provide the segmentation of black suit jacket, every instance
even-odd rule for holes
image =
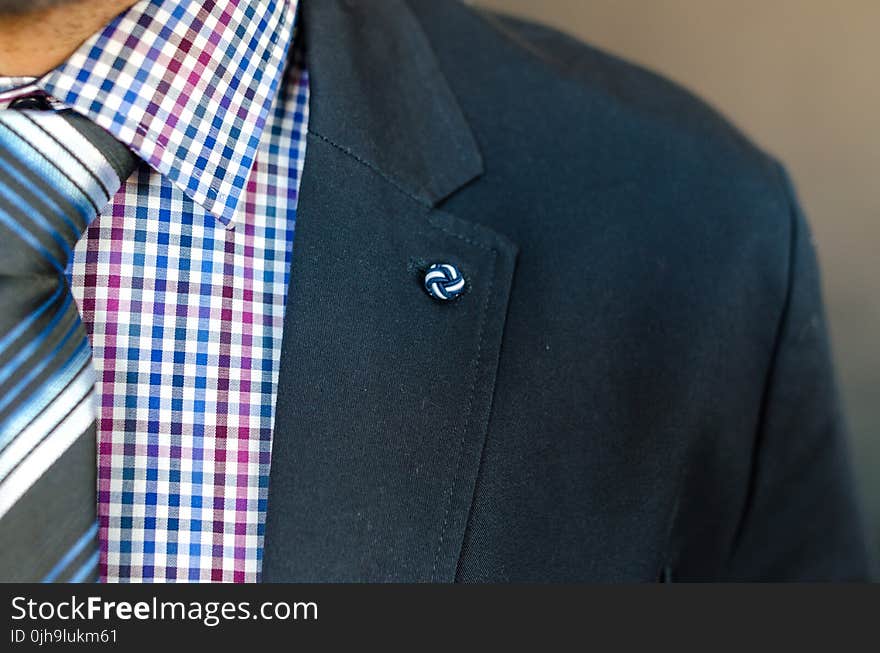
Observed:
[[[854,504],[813,246],[789,184],[781,167],[691,95],[658,77],[547,29],[477,12],[446,0],[305,0],[301,21],[312,88],[308,146],[299,204],[277,405],[265,546],[264,577],[267,581],[585,581],[859,579],[867,575],[866,551]],[[446,304],[431,299],[420,285],[427,264],[446,261],[459,265],[469,284],[463,297]]]

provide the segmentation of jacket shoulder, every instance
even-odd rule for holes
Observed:
[[[569,229],[573,239],[583,238],[582,250],[608,228],[627,235],[623,247],[650,240],[651,252],[679,252],[681,262],[698,255],[703,271],[728,274],[733,285],[741,271],[756,269],[764,276],[776,300],[785,294],[795,203],[782,166],[747,137],[720,112],[682,86],[651,71],[548,27],[451,1],[408,0],[417,6],[417,13],[483,153],[488,173],[468,197],[479,195],[479,219],[532,243],[550,226]],[[454,208],[464,213],[469,207],[463,196]],[[497,213],[485,211],[486,206],[500,207]]]
[[[699,168],[709,174],[717,168],[711,164],[725,162],[716,170],[728,178],[733,171],[747,186],[764,179],[778,195],[781,188],[778,163],[741,132],[728,118],[683,86],[656,73],[547,26],[451,0],[410,0],[468,118],[490,137],[501,126],[522,132],[531,130],[535,140],[521,142],[532,147],[532,154],[543,150],[565,155],[574,147],[589,151],[593,158],[600,154],[610,176],[626,175],[612,155],[627,152],[633,169],[662,157],[668,164]]]
[[[575,94],[569,90],[573,84],[586,93],[580,97],[613,110],[618,117],[650,122],[654,127],[668,129],[671,135],[707,139],[706,144],[715,147],[726,145],[738,149],[739,153],[750,158],[752,163],[775,165],[775,161],[756,145],[725,116],[714,107],[682,85],[641,65],[629,61],[546,25],[483,9],[471,8],[488,29],[494,32],[525,56],[537,61],[547,76],[546,83],[561,97],[573,102]]]
[[[444,70],[488,160],[508,182],[533,185],[532,179],[554,179],[564,183],[567,172],[572,174],[571,184],[554,183],[554,191],[577,186],[580,191],[632,182],[669,202],[684,200],[708,219],[721,222],[746,234],[772,226],[773,238],[787,231],[791,215],[790,197],[780,163],[753,142],[724,115],[683,86],[656,73],[551,28],[453,1],[412,0]],[[527,168],[529,178],[513,178]]]

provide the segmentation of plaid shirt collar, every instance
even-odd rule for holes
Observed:
[[[141,0],[85,43],[61,66],[37,80],[16,79],[0,81],[0,104],[14,96],[40,89],[101,125],[225,225],[233,226],[271,105],[278,92],[292,39],[297,0]]]

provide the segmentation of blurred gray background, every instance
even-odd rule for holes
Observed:
[[[476,4],[535,19],[559,28],[604,49],[647,66],[691,88],[722,111],[758,143],[786,163],[797,184],[804,207],[809,214],[823,264],[825,296],[830,317],[838,371],[850,423],[854,456],[876,551],[880,554],[880,331],[880,265],[877,258],[880,230],[880,2],[872,0],[601,0],[480,0]]]

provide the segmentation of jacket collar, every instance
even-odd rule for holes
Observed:
[[[309,132],[342,149],[383,174],[401,190],[427,205],[434,205],[483,172],[483,162],[474,137],[439,65],[420,24],[404,1],[398,0],[368,1],[306,0],[302,6],[311,89]]]
[[[232,227],[272,103],[278,92],[293,34],[297,0],[142,0],[81,46],[64,64],[35,82],[39,88],[101,125],[220,221]]]

